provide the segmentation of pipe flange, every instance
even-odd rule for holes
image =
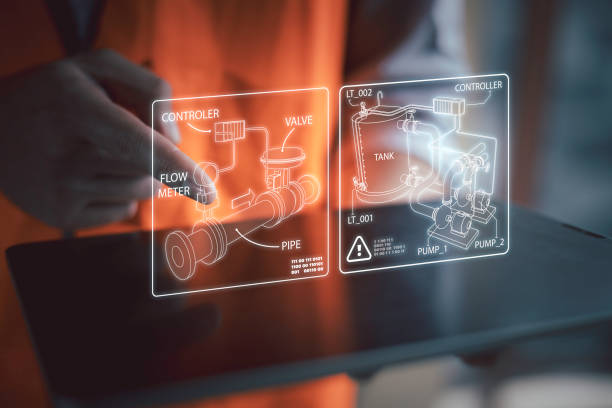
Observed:
[[[227,236],[225,231],[218,221],[214,218],[208,218],[207,220],[196,223],[193,228],[193,231],[201,231],[207,234],[211,244],[211,250],[209,254],[203,258],[199,260],[205,264],[210,265],[215,263],[224,257],[227,252]]]
[[[321,191],[320,183],[316,177],[309,175],[302,175],[297,181],[301,188],[304,193],[304,203],[308,205],[312,204],[317,201],[320,195]]]
[[[305,204],[306,194],[307,194],[302,185],[297,182],[293,181],[288,184],[287,188],[289,192],[293,193],[294,201],[295,205],[287,215],[288,216],[295,214],[301,211]]]
[[[165,252],[170,271],[176,278],[183,281],[189,279],[194,275],[196,268],[196,258],[194,249],[188,236],[183,231],[176,231],[169,233],[165,240]]]
[[[211,229],[214,229],[216,238],[219,243],[218,249],[219,247],[219,254],[217,258],[214,262],[215,262],[224,257],[227,253],[228,246],[227,241],[228,241],[226,232],[217,219],[211,218],[210,223]]]

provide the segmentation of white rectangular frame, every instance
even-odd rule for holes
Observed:
[[[231,289],[254,286],[264,285],[308,279],[323,278],[329,274],[330,264],[330,149],[330,93],[328,87],[315,87],[311,88],[291,89],[283,90],[265,91],[225,94],[205,96],[159,99],[153,101],[151,105],[152,124],[151,167],[152,182],[151,185],[151,195],[152,199],[151,208],[151,296],[157,298]],[[295,278],[284,279],[225,286],[168,293],[155,293],[154,236],[155,232],[154,215],[155,190],[154,175],[154,142],[155,104],[159,102],[168,102],[185,100],[208,99],[230,97],[255,95],[270,94],[276,94],[298,92],[307,92],[309,91],[325,91],[326,97],[325,99],[327,116],[326,137],[327,160],[326,161],[326,176],[327,180],[326,193],[327,202],[326,207],[326,243],[325,247],[326,263],[326,269],[325,274]]]
[[[339,196],[338,219],[338,268],[342,274],[349,274],[374,271],[409,267],[413,266],[457,261],[480,258],[504,255],[508,253],[510,249],[510,142],[510,76],[506,73],[464,76],[402,81],[345,85],[340,88],[338,95],[338,144],[339,148],[338,161],[338,192]],[[450,80],[470,79],[496,77],[503,76],[507,79],[507,188],[507,196],[508,200],[506,210],[507,214],[507,246],[504,252],[452,258],[429,261],[410,263],[406,264],[345,271],[342,268],[342,157],[342,95],[344,89],[372,86],[389,85],[432,82]]]

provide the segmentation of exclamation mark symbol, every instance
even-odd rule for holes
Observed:
[[[367,261],[371,259],[372,255],[369,248],[367,244],[362,236],[357,235],[351,245],[346,257],[347,262],[356,262]]]

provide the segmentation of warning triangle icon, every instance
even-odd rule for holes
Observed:
[[[370,260],[372,257],[372,255],[362,236],[358,235],[351,246],[346,257],[346,262],[357,262]]]

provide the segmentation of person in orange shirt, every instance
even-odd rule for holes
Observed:
[[[191,171],[196,167],[189,150],[200,147],[183,146],[177,128],[156,123],[157,133],[151,135],[151,101],[171,97],[326,86],[335,94],[350,70],[374,79],[376,63],[406,40],[431,5],[426,1],[407,3],[391,0],[381,2],[336,0],[270,1],[190,1],[148,0],[118,1],[27,0],[5,5],[0,17],[0,119],[3,125],[0,158],[0,212],[3,216],[0,244],[3,249],[20,242],[60,238],[63,231],[76,231],[76,235],[118,232],[146,227],[150,216],[145,200],[150,198],[150,138],[155,138],[156,168]],[[7,364],[0,367],[1,384],[10,384],[9,406],[38,405],[44,400],[41,383],[7,272],[0,277],[0,315],[2,360],[16,362],[21,370],[17,377]],[[354,385],[344,376],[308,385],[307,399],[337,406],[352,405]],[[257,393],[260,402],[282,401],[279,393]],[[325,160],[327,145],[315,139],[312,147],[319,152],[317,160]],[[0,261],[6,272],[4,252]],[[248,397],[236,400],[240,406]]]

